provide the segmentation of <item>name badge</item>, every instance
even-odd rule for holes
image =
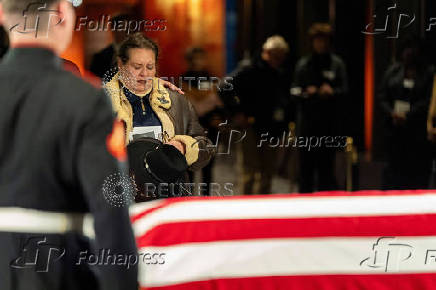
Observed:
[[[394,112],[398,114],[406,114],[410,112],[410,103],[405,101],[399,100],[395,100],[394,105]]]
[[[403,81],[403,87],[407,89],[413,89],[415,85],[415,81],[412,79],[406,79],[406,77]]]
[[[323,77],[331,81],[335,79],[336,75],[334,71],[328,70],[322,72]]]
[[[211,83],[205,80],[201,81],[198,81],[198,90],[211,90],[212,86],[211,88]]]
[[[278,122],[279,122],[283,121],[285,117],[285,113],[283,109],[276,109],[273,114],[273,119]]]

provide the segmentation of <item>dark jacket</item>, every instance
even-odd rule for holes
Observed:
[[[208,164],[215,152],[211,142],[205,135],[204,129],[200,125],[196,114],[191,103],[183,96],[175,92],[165,89],[158,78],[154,78],[153,83],[153,89],[150,95],[150,105],[162,124],[162,129],[165,141],[176,140],[185,144],[186,151],[185,156],[190,170],[194,171],[200,169]],[[120,82],[117,73],[105,83],[104,88],[111,97],[114,110],[117,114],[119,119],[125,123],[126,127],[126,143],[129,143],[128,138],[129,134],[133,129],[133,113],[131,105],[124,93],[120,88]]]
[[[221,87],[220,95],[227,108],[232,114],[242,113],[247,117],[253,120],[253,128],[257,133],[257,137],[267,133],[271,136],[282,136],[283,132],[288,130],[288,122],[294,118],[293,108],[290,99],[290,77],[284,72],[274,69],[261,59],[255,59],[249,64],[240,65],[230,76],[232,79],[227,81],[230,85],[226,84]]]
[[[92,59],[90,67],[90,71],[100,78],[104,78],[105,74],[115,65],[115,52],[114,45],[112,44],[110,45],[94,55]]]
[[[396,100],[401,100],[410,103],[410,111],[407,115],[407,122],[408,124],[419,122],[421,126],[426,122],[433,85],[434,68],[430,66],[424,67],[417,72],[417,75],[414,80],[415,84],[412,90],[404,87],[403,81],[405,77],[405,68],[403,64],[399,63],[395,63],[388,68],[384,75],[378,95],[379,104],[386,121],[388,121],[390,127],[393,126],[391,115],[394,109],[394,104]],[[424,129],[427,124],[424,124]]]
[[[310,96],[307,98],[298,97],[298,118],[297,123],[300,135],[311,136],[336,135],[341,133],[341,126],[343,115],[345,110],[344,101],[348,90],[346,69],[344,63],[340,57],[334,54],[318,55],[312,54],[299,60],[296,66],[293,85],[294,88],[300,88],[303,92],[310,86],[315,86],[318,88],[324,83],[330,84],[334,91],[334,96],[324,99],[317,95]]]
[[[0,290],[26,290],[119,289],[137,289],[137,267],[132,267],[128,270],[119,266],[90,266],[85,263],[76,266],[81,251],[91,251],[92,245],[99,249],[110,249],[111,253],[132,254],[137,252],[127,207],[113,207],[105,200],[102,190],[105,179],[112,175],[125,173],[127,164],[119,162],[107,149],[106,141],[112,130],[114,118],[109,99],[106,95],[62,68],[60,59],[49,50],[41,48],[16,48],[9,51],[0,66],[0,209],[14,207],[52,212],[71,213],[89,213],[93,215],[96,238],[95,244],[83,236],[73,232],[66,234],[45,234],[36,235],[4,232],[0,233]],[[14,269],[9,264],[22,254],[30,238],[46,238],[46,243],[58,249],[65,249],[65,256],[51,264],[46,274],[33,269]],[[96,280],[94,270],[98,275]]]
[[[388,154],[397,159],[397,162],[408,161],[404,159],[409,159],[414,162],[418,160],[429,159],[428,154],[427,129],[427,117],[433,86],[434,69],[430,66],[420,66],[413,81],[414,85],[412,89],[404,87],[405,71],[405,66],[401,63],[395,63],[388,68],[383,78],[378,95],[378,103],[382,113],[386,126],[386,137],[388,148]],[[410,110],[406,115],[406,119],[404,123],[395,125],[391,115],[394,109],[396,99],[410,104]]]

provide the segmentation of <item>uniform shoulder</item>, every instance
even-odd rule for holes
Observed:
[[[98,88],[97,88],[90,83],[78,76],[77,76],[70,72],[62,69],[58,72],[57,77],[57,81],[63,84],[67,83],[70,87],[68,91],[72,93],[76,93],[79,91],[86,93],[94,94],[102,90]]]
[[[97,104],[95,103],[101,102],[103,98],[107,99],[107,102],[110,103],[108,98],[105,94],[102,89],[99,89],[82,79],[76,76],[70,72],[63,70],[59,70],[55,78],[55,82],[54,89],[57,95],[62,95],[62,100],[66,105],[70,105],[72,109],[79,106]]]

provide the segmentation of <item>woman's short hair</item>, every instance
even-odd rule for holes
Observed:
[[[140,33],[139,32],[129,36],[123,41],[119,47],[117,52],[117,56],[120,58],[123,63],[126,63],[129,59],[129,50],[135,48],[140,48],[149,49],[153,51],[155,55],[155,59],[157,60],[158,59],[159,49],[157,44],[152,40]]]

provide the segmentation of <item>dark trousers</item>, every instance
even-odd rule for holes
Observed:
[[[431,165],[426,163],[420,164],[408,164],[411,166],[405,167],[398,167],[388,166],[384,174],[384,190],[406,190],[421,189],[425,189],[429,188],[431,168]]]
[[[201,188],[201,192],[199,192],[199,194],[205,196],[209,196],[210,194],[210,189],[212,181],[212,172],[215,159],[216,158],[212,158],[208,164],[204,167],[201,170],[202,174],[202,178],[201,183],[207,184],[203,187],[198,187]],[[194,172],[190,171],[188,173],[190,182],[193,183],[194,181]]]
[[[432,169],[432,157],[430,153],[425,157],[419,156],[422,154],[417,154],[417,150],[426,150],[423,148],[419,148],[403,154],[398,154],[394,151],[389,154],[388,165],[384,172],[384,190],[402,190],[425,189],[429,188]],[[416,158],[409,158],[414,157]]]
[[[299,151],[299,162],[300,166],[299,179],[299,192],[304,193],[308,193],[316,191],[320,191],[337,190],[337,183],[335,177],[334,170],[335,150],[327,148],[319,148],[309,151],[303,148]]]
[[[252,128],[247,128],[245,139],[241,142],[242,164],[242,177],[243,193],[244,195],[263,194],[270,194],[272,190],[272,184],[273,176],[275,175],[277,166],[277,155],[279,148],[273,147],[268,144],[261,144],[259,138],[262,133],[257,132]]]
[[[77,265],[80,257],[80,252],[91,248],[86,238],[80,236],[72,233],[62,235],[48,234],[24,234],[0,232],[0,289],[5,290],[25,290],[29,289],[36,290],[96,290],[100,289],[95,275],[91,266],[84,262]]]
[[[387,156],[388,165],[384,172],[384,189],[391,190],[425,189],[429,188],[430,178],[432,167],[432,159],[434,159],[434,148],[426,141],[426,132],[422,130],[422,126],[415,129],[412,126],[403,128],[403,127],[394,128],[393,132],[388,141]]]

